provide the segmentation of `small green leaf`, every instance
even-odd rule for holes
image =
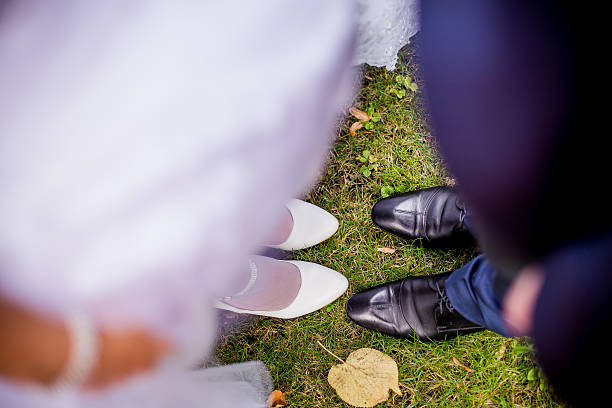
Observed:
[[[514,353],[517,354],[522,354],[529,353],[533,351],[533,349],[530,345],[526,345],[518,344],[513,348]]]
[[[403,89],[399,89],[393,88],[394,91],[392,92],[400,99],[402,99],[405,95],[405,90]]]
[[[405,89],[401,88],[401,89],[396,88],[398,87],[392,87],[389,91],[389,93],[396,95],[399,99],[403,98],[405,95]]]
[[[364,150],[363,152],[362,150],[362,156],[367,159],[368,159],[370,155],[370,151],[368,150]]]
[[[374,125],[371,121],[368,121],[367,123],[366,121],[364,125],[365,129],[369,130],[373,129]]]
[[[528,382],[529,381],[534,381],[537,379],[537,375],[536,370],[537,369],[534,368],[530,369],[527,375]]]
[[[381,197],[384,198],[388,197],[395,192],[394,188],[391,186],[383,186],[380,191]]]
[[[366,177],[369,177],[371,174],[371,170],[367,167],[369,166],[363,165],[360,169],[361,173]]]

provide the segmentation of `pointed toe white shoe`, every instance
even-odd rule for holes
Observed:
[[[216,302],[215,307],[237,313],[246,314],[251,314],[286,319],[290,319],[305,315],[315,311],[331,303],[343,294],[348,287],[348,281],[345,276],[327,267],[314,263],[302,261],[282,261],[294,264],[300,272],[301,276],[301,285],[297,295],[293,302],[283,309],[271,311],[255,311],[237,308],[226,303],[220,300]]]
[[[285,203],[293,218],[293,228],[287,240],[281,244],[275,245],[265,245],[269,247],[290,251],[304,249],[315,245],[329,238],[337,231],[339,224],[337,219],[331,214],[325,210],[317,206],[298,199],[292,199]]]

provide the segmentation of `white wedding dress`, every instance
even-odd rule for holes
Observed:
[[[358,0],[357,5],[357,28],[355,54],[352,62],[356,65],[365,63],[372,66],[385,67],[390,70],[395,68],[398,58],[398,52],[420,29],[420,0]]]
[[[95,393],[73,391],[58,393],[39,386],[16,384],[0,379],[0,407],[19,407],[261,407],[272,384],[266,368],[259,362],[195,371],[185,370],[211,353],[215,330],[213,299],[224,293],[271,229],[285,200],[302,194],[321,169],[340,109],[351,97],[355,63],[394,67],[397,51],[417,28],[412,1],[354,2],[350,0],[290,0],[199,2],[150,0],[90,2],[6,1],[0,8],[0,169],[0,292],[45,316],[60,319],[75,309],[88,315],[100,328],[143,327],[169,340],[178,351],[154,370]]]

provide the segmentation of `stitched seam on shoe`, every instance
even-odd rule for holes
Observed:
[[[423,214],[423,226],[424,234],[423,234],[427,240],[427,241],[431,241],[429,237],[427,235],[427,227],[426,222],[429,209],[431,204],[434,199],[439,193],[441,191],[440,187],[438,187],[430,198],[426,204]]]
[[[404,293],[404,281],[406,278],[401,282],[400,287],[398,299],[398,304],[400,311],[401,316],[406,325],[411,329],[414,335],[416,335],[416,331],[415,328],[410,325],[404,313],[402,304],[401,299],[403,299]],[[398,326],[397,322],[395,322],[396,327]]]
[[[375,310],[388,308],[391,306],[387,304],[381,304],[379,305],[372,305],[368,306],[368,309],[377,309]]]
[[[398,209],[394,209],[395,212],[405,214],[417,214],[418,212],[419,211],[406,210]]]

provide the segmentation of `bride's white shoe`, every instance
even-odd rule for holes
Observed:
[[[293,228],[288,238],[283,243],[276,245],[265,245],[269,247],[290,251],[304,249],[312,246],[324,241],[330,237],[337,231],[339,224],[337,219],[331,214],[325,210],[317,206],[298,199],[291,199],[285,204],[290,212],[293,219]]]
[[[327,305],[335,300],[345,292],[348,287],[348,282],[345,276],[327,267],[311,262],[289,260],[284,262],[289,262],[296,266],[300,272],[301,278],[301,286],[296,297],[293,302],[283,309],[272,311],[255,311],[243,309],[232,306],[221,300],[216,302],[215,307],[237,313],[258,315],[286,319],[295,318],[315,311]]]

